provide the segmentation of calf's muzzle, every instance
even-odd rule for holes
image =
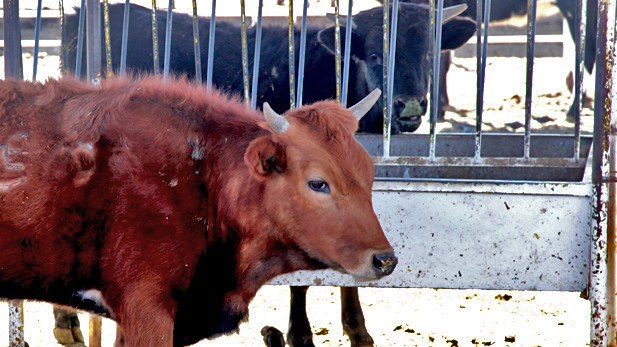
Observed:
[[[392,252],[387,252],[379,253],[373,255],[373,268],[375,272],[377,277],[381,277],[389,275],[393,272],[398,262],[396,255]]]

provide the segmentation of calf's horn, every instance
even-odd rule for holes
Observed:
[[[282,116],[276,113],[270,106],[266,101],[263,106],[263,112],[267,122],[274,132],[278,134],[282,133],[288,130],[290,126],[289,122]]]
[[[465,4],[458,4],[460,5],[456,5],[448,7],[443,9],[442,16],[442,23],[445,23],[463,12],[467,9],[467,5]]]
[[[379,98],[381,94],[381,89],[377,88],[356,104],[348,109],[351,110],[358,120],[359,121],[373,106]]]

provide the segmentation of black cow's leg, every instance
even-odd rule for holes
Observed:
[[[367,330],[365,326],[365,322],[363,312],[360,303],[358,289],[357,287],[341,287],[341,309],[343,330],[350,340],[352,347],[360,347],[373,346],[374,342]]]
[[[287,340],[290,346],[295,347],[314,347],[311,328],[306,311],[306,294],[309,287],[307,286],[291,286],[290,289],[291,297],[290,314],[289,327],[287,335]]]
[[[64,346],[77,347],[81,347],[85,346],[84,338],[80,329],[80,325],[77,313],[75,310],[58,306],[54,306],[53,311],[55,322],[55,326],[53,330],[53,333],[58,343]]]
[[[442,52],[440,59],[439,84],[438,112],[438,120],[443,120],[445,116],[445,110],[449,103],[449,99],[447,91],[447,74],[449,70],[451,63],[451,52]]]

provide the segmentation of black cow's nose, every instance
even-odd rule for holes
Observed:
[[[386,252],[382,253],[373,255],[373,267],[378,277],[382,277],[391,274],[394,270],[398,262],[397,258],[393,252]]]

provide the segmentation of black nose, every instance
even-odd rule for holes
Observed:
[[[393,272],[398,262],[397,258],[393,252],[386,252],[382,253],[373,255],[373,267],[378,277],[381,277],[389,275]]]

